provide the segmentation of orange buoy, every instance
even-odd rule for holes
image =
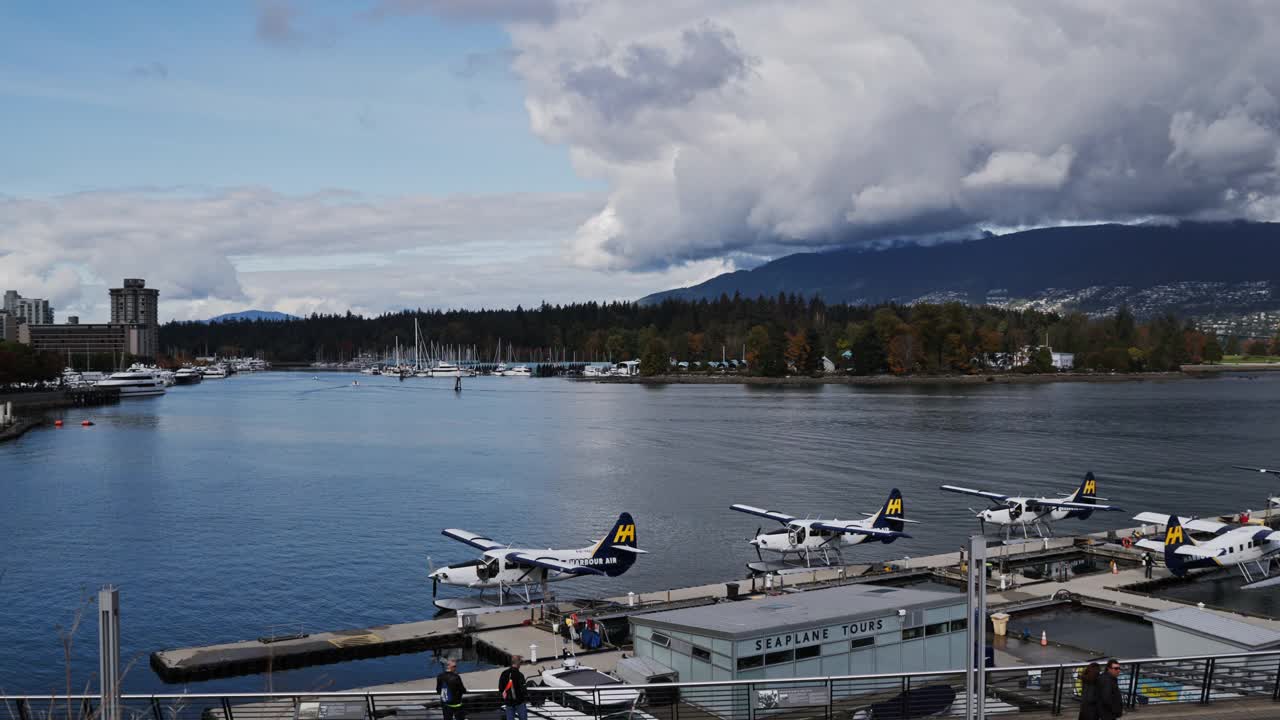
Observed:
[[[54,423],[55,427],[62,427],[63,425],[63,420],[59,419],[54,421],[56,422]]]
[[[95,423],[89,420],[82,420],[81,425],[86,427],[91,426]]]

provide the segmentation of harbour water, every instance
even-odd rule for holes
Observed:
[[[965,499],[937,491],[943,482],[1030,493],[1070,491],[1087,469],[1098,474],[1101,494],[1126,508],[1206,514],[1262,506],[1276,488],[1269,478],[1228,469],[1230,464],[1275,464],[1280,430],[1274,421],[1280,378],[1020,385],[851,387],[644,386],[475,378],[457,395],[450,381],[268,372],[171,389],[166,396],[66,411],[64,429],[40,428],[0,448],[4,527],[0,541],[0,688],[41,693],[65,687],[61,635],[98,585],[121,586],[124,660],[140,658],[124,679],[126,691],[180,690],[160,683],[145,663],[150,650],[259,637],[277,625],[322,630],[422,619],[432,614],[427,565],[469,559],[474,551],[439,535],[442,528],[456,526],[529,547],[583,546],[595,541],[621,509],[635,515],[640,546],[652,551],[624,576],[609,580],[586,579],[559,586],[564,595],[612,595],[741,577],[754,552],[744,542],[760,523],[727,508],[738,501],[796,513],[852,517],[878,508],[890,486],[902,488],[907,516],[923,520],[911,539],[847,550],[846,560],[879,560],[955,549],[976,526]],[[404,656],[191,685],[191,690],[336,689],[408,679],[435,672],[424,656]],[[71,647],[73,686],[82,687],[95,669],[96,629],[89,614]],[[1061,532],[1128,526],[1128,512],[1060,526]]]

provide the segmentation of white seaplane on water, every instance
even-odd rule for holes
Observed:
[[[1041,538],[1052,533],[1051,523],[1068,519],[1087,519],[1096,511],[1122,511],[1120,507],[1101,504],[1097,501],[1107,499],[1096,496],[1098,484],[1092,472],[1088,472],[1077,489],[1065,497],[1056,498],[1017,496],[951,485],[941,485],[944,491],[983,497],[993,503],[990,508],[980,511],[970,508],[979,521],[981,529],[985,535],[987,522],[1002,528],[1007,542],[1014,528],[1021,527],[1025,540],[1029,537],[1028,528],[1034,528]]]
[[[862,519],[852,520],[801,518],[776,511],[740,504],[730,505],[733,510],[780,522],[783,527],[765,532],[760,527],[749,543],[755,547],[760,563],[749,563],[749,568],[758,572],[768,572],[774,565],[763,560],[762,550],[780,554],[785,565],[789,557],[795,557],[807,567],[818,565],[844,564],[840,552],[843,546],[852,546],[868,541],[890,543],[901,537],[911,537],[903,531],[905,523],[918,521],[905,519],[902,494],[894,487],[880,510]]]
[[[434,602],[437,607],[447,610],[471,609],[495,604],[501,606],[508,602],[508,596],[514,593],[525,603],[535,602],[531,589],[539,587],[545,596],[546,584],[586,575],[617,577],[633,565],[638,555],[647,552],[637,547],[636,524],[629,513],[622,512],[607,534],[590,547],[571,549],[537,549],[513,547],[469,531],[449,528],[442,531],[443,535],[481,550],[479,559],[432,569],[429,576],[433,582],[433,597],[439,584],[443,584],[482,591],[475,599],[437,598]],[[496,602],[485,598],[484,590],[498,589]]]

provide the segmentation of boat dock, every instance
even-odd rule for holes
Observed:
[[[555,660],[563,642],[552,629],[567,615],[575,613],[605,623],[625,624],[632,615],[861,582],[892,584],[927,579],[955,584],[962,581],[960,550],[916,558],[903,558],[880,563],[791,569],[778,573],[710,584],[590,600],[563,600],[536,607],[474,614],[462,610],[462,616],[339,631],[250,640],[203,647],[162,650],[151,654],[151,665],[165,682],[183,682],[435,649],[473,647],[481,658],[502,667],[516,654],[529,660],[536,654],[539,660]],[[1066,603],[1140,616],[1180,604],[1123,588],[1145,582],[1139,564],[1142,551],[1124,547],[1119,541],[1137,531],[1148,535],[1155,529],[1149,526],[1074,537],[1025,540],[989,548],[987,561],[993,566],[987,602],[991,611],[1017,612]],[[1084,556],[1105,569],[1064,579],[1028,579],[1008,570],[1024,567],[1061,565]],[[589,654],[591,664],[608,671],[622,648],[608,644],[607,632],[603,647]],[[1280,630],[1280,622],[1218,611],[1261,626]],[[1269,521],[1280,514],[1273,512],[1255,513],[1255,520]],[[482,685],[487,676],[483,672],[467,674]],[[409,684],[399,683],[395,689],[412,689]]]

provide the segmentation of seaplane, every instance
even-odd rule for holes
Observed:
[[[1052,534],[1051,523],[1068,519],[1086,519],[1096,511],[1122,511],[1120,507],[1101,504],[1097,501],[1106,499],[1097,496],[1097,481],[1092,472],[1088,472],[1078,488],[1069,495],[1059,498],[1016,496],[951,485],[942,485],[941,489],[945,491],[982,497],[990,501],[991,507],[980,511],[970,508],[979,522],[982,533],[986,534],[986,525],[990,523],[1004,529],[1005,542],[1009,541],[1014,528],[1021,527],[1025,539],[1029,539],[1029,528],[1033,528],[1041,538]]]
[[[904,524],[918,522],[905,519],[902,496],[898,489],[893,488],[882,508],[862,519],[852,520],[801,518],[776,511],[740,504],[730,505],[733,510],[776,521],[784,527],[765,532],[761,527],[748,542],[755,547],[760,562],[748,565],[754,571],[769,571],[773,563],[764,562],[762,551],[767,551],[781,555],[784,565],[795,566],[787,561],[791,556],[803,562],[804,566],[842,564],[841,547],[855,545],[868,541],[890,543],[899,538],[911,536],[903,532]]]
[[[1274,573],[1280,546],[1280,532],[1264,526],[1252,525],[1233,526],[1212,520],[1189,518],[1144,511],[1133,518],[1142,522],[1160,525],[1165,527],[1163,541],[1142,538],[1135,545],[1144,549],[1163,553],[1166,566],[1174,576],[1183,577],[1191,570],[1201,568],[1236,567],[1246,583],[1240,589],[1251,590],[1280,585],[1280,574]],[[1211,537],[1197,542],[1190,532],[1208,533]]]
[[[478,559],[431,569],[429,575],[433,583],[434,605],[443,610],[473,609],[488,606],[505,606],[512,595],[525,605],[536,602],[531,591],[537,587],[545,599],[548,584],[586,575],[617,577],[633,565],[638,555],[647,553],[637,547],[636,525],[630,513],[622,512],[607,534],[591,546],[574,549],[535,549],[511,547],[487,537],[464,530],[450,528],[442,531],[443,535],[480,550],[482,554]],[[436,597],[439,583],[481,591],[477,598],[467,599]],[[498,590],[496,601],[485,598],[484,590]]]
[[[1273,475],[1280,475],[1280,469],[1272,469],[1248,466],[1232,465],[1231,468],[1247,471]],[[1280,496],[1272,496],[1268,498],[1268,507],[1273,508],[1280,507]]]

